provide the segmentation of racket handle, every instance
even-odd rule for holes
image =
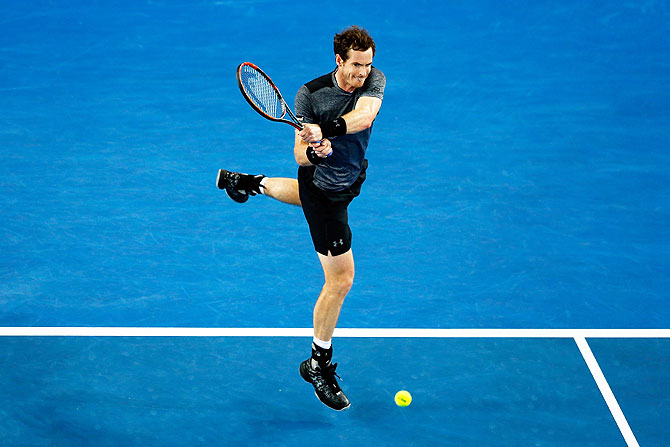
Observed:
[[[308,146],[306,150],[306,155],[309,161],[314,165],[318,165],[322,163],[325,159],[329,157],[333,154],[333,153],[332,149],[331,152],[324,158],[323,158],[317,155],[313,148],[314,147]]]
[[[312,142],[312,144],[319,144],[319,145],[321,144],[323,140],[320,140]],[[331,147],[331,151],[326,157],[326,158],[330,157],[333,153],[333,151]]]

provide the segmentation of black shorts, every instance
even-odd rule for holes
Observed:
[[[348,222],[348,213],[347,208],[351,201],[360,194],[361,186],[365,180],[366,176],[367,160],[363,160],[363,170],[358,178],[350,187],[340,191],[333,192],[320,189],[312,182],[316,166],[301,166],[298,171],[299,193],[303,211],[309,226],[312,239],[315,249],[318,253],[327,256],[329,252],[334,256],[343,254],[350,250],[351,246],[352,234]]]

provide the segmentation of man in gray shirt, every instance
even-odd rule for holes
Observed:
[[[325,277],[325,283],[316,303],[313,314],[314,334],[311,357],[300,364],[300,376],[314,386],[317,397],[326,405],[336,410],[343,410],[351,406],[336,380],[336,364],[332,363],[332,337],[344,299],[352,286],[354,275],[354,260],[351,248],[352,235],[348,223],[347,205],[359,194],[366,175],[367,162],[365,155],[374,121],[381,107],[385,85],[385,78],[382,72],[372,66],[375,49],[375,43],[366,30],[353,26],[334,36],[334,48],[337,68],[332,72],[312,80],[300,88],[296,96],[295,106],[296,116],[304,123],[304,129],[295,133],[294,154],[299,167],[297,179],[277,178],[219,170],[217,186],[225,190],[232,199],[240,203],[247,202],[249,195],[264,194],[280,201],[302,207]]]

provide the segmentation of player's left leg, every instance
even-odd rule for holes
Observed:
[[[324,272],[325,283],[314,308],[313,318],[314,330],[314,335],[318,340],[330,341],[338,320],[340,312],[343,302],[353,283],[355,272],[354,257],[351,249],[341,255],[333,256],[329,251],[328,255],[317,253]]]
[[[327,255],[318,254],[324,271],[325,283],[314,309],[314,342],[312,346],[312,356],[300,364],[300,373],[304,380],[312,384],[320,401],[331,408],[339,411],[349,408],[350,402],[338,384],[336,370],[337,364],[331,364],[333,350],[331,340],[340,312],[344,300],[352,285],[354,276],[354,263],[352,251],[350,249],[344,253],[334,257],[329,251]]]

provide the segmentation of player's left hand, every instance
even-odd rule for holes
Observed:
[[[318,124],[304,124],[304,128],[298,133],[304,142],[310,143],[321,140],[323,137],[321,129]]]

